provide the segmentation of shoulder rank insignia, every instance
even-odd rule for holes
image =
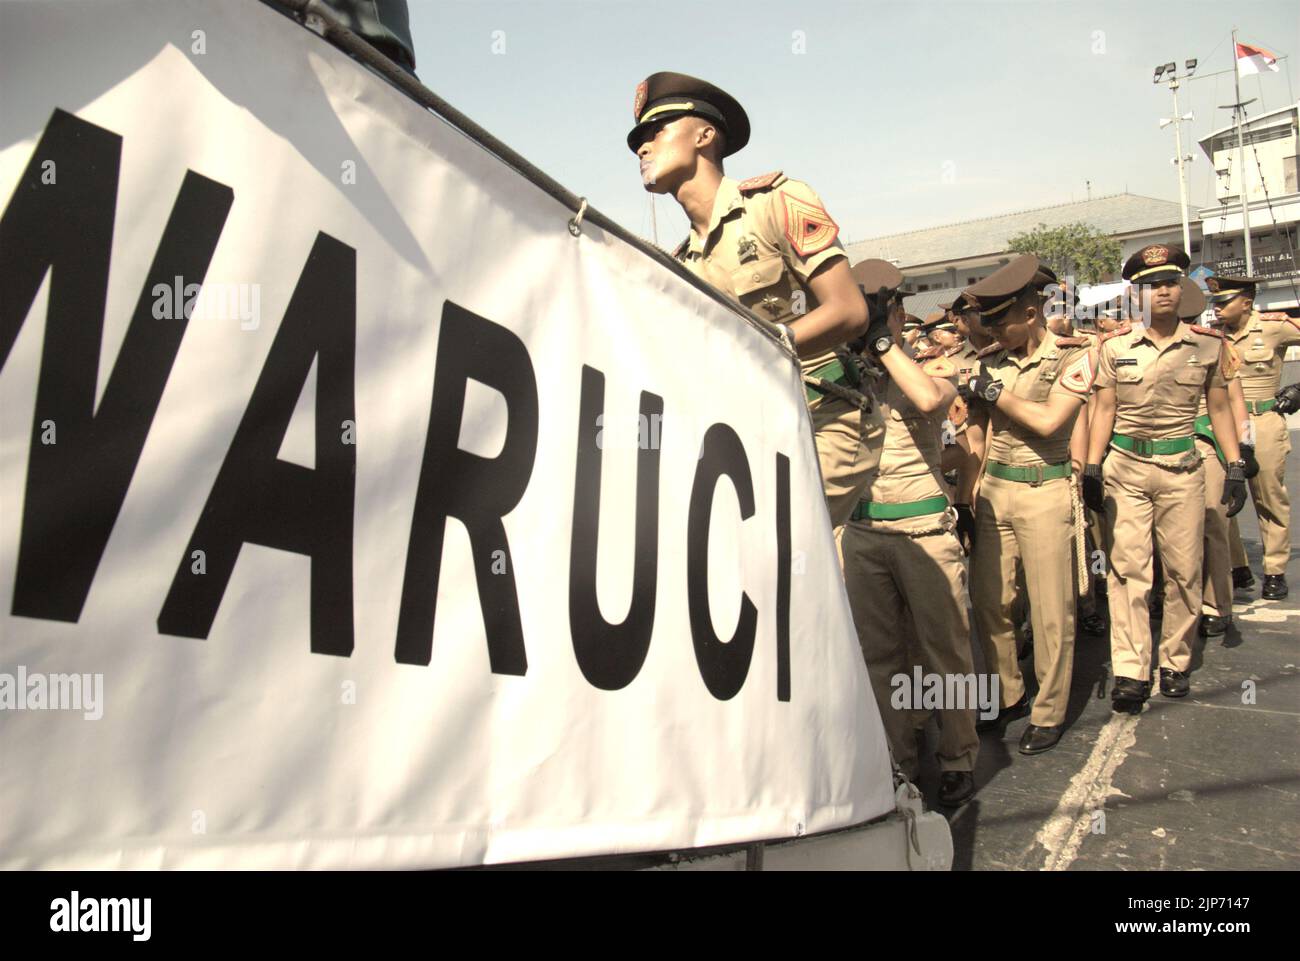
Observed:
[[[1060,385],[1079,396],[1087,397],[1093,386],[1096,372],[1093,366],[1091,352],[1084,352],[1077,357],[1059,381]]]
[[[752,192],[773,185],[782,174],[782,170],[776,170],[741,181],[738,185],[738,190],[742,193]]]
[[[802,257],[807,257],[826,249],[835,241],[838,235],[838,226],[821,205],[799,199],[784,191],[780,193],[784,217],[784,232],[797,254]]]
[[[977,358],[983,358],[999,352],[1004,349],[1001,343],[995,342],[978,351],[976,355]]]
[[[1217,337],[1222,339],[1223,335],[1220,330],[1197,325],[1192,325],[1190,328],[1192,331],[1203,335]]]
[[[1131,333],[1133,328],[1129,323],[1125,322],[1118,327],[1111,331],[1101,334],[1098,341],[1103,343],[1115,337]]]
[[[1055,341],[1055,344],[1060,347],[1077,347],[1088,346],[1088,341],[1085,337],[1079,336],[1058,336]]]
[[[1300,329],[1300,319],[1291,316],[1283,311],[1269,311],[1267,312],[1261,312],[1257,315],[1259,320],[1286,322]]]
[[[921,365],[924,372],[933,377],[945,378],[953,376],[956,372],[956,366],[945,356],[940,355],[929,358]]]

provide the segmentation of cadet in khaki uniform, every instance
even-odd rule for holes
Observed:
[[[1173,698],[1187,695],[1192,642],[1201,605],[1202,542],[1204,523],[1204,471],[1192,437],[1199,398],[1206,395],[1209,418],[1228,461],[1223,496],[1233,514],[1244,501],[1245,483],[1223,369],[1225,354],[1222,336],[1210,329],[1185,324],[1178,315],[1182,278],[1189,259],[1181,249],[1171,245],[1148,245],[1129,258],[1122,273],[1140,299],[1136,309],[1150,319],[1145,327],[1122,326],[1106,336],[1101,346],[1084,479],[1084,498],[1092,509],[1106,512],[1110,549],[1109,589],[1111,624],[1112,707],[1119,712],[1136,713],[1149,696],[1153,656],[1148,604],[1151,587],[1153,538],[1164,568],[1165,598],[1159,649],[1160,694]]]
[[[1264,555],[1264,583],[1261,595],[1267,599],[1281,599],[1288,595],[1284,572],[1290,552],[1289,520],[1290,510],[1289,496],[1284,484],[1286,459],[1291,447],[1285,420],[1274,412],[1286,348],[1300,343],[1300,323],[1284,314],[1262,314],[1254,308],[1255,282],[1249,278],[1218,276],[1209,278],[1210,299],[1225,336],[1241,359],[1240,379],[1254,431],[1259,472],[1248,483],[1257,514]],[[1243,551],[1234,545],[1234,566],[1248,569]]]
[[[912,711],[893,705],[893,677],[910,677],[912,664],[918,661],[925,674],[975,679],[964,600],[965,578],[962,550],[954,533],[955,521],[941,473],[940,421],[956,396],[952,363],[937,349],[918,367],[904,352],[901,330],[902,310],[894,311],[891,336],[869,345],[885,378],[877,392],[887,427],[878,464],[870,471],[863,497],[843,531],[842,548],[847,591],[869,674],[894,758],[908,778],[916,779],[918,763]],[[946,704],[939,711],[940,802],[951,807],[964,803],[974,792],[973,771],[978,751],[974,703],[962,705]]]
[[[975,507],[976,536],[971,559],[971,596],[974,615],[993,644],[1004,702],[1009,705],[999,720],[1026,714],[1028,698],[1018,664],[1012,616],[1018,575],[1023,574],[1028,594],[1038,692],[1019,749],[1022,754],[1039,754],[1057,745],[1063,731],[1072,672],[1077,596],[1076,545],[1085,521],[1074,488],[1071,442],[1078,417],[1091,390],[1096,369],[1095,354],[1084,338],[1058,336],[1048,329],[1043,311],[1045,289],[1056,281],[1055,275],[1032,255],[1023,255],[968,289],[981,305],[981,321],[999,342],[981,352],[979,370],[966,387],[972,398],[971,424],[972,446],[983,449],[984,473]],[[968,497],[974,486],[974,476],[963,477],[960,492]]]
[[[1201,396],[1195,423],[1196,448],[1203,463],[1205,479],[1205,511],[1202,572],[1202,614],[1198,630],[1203,637],[1223,636],[1231,622],[1232,604],[1232,581],[1230,569],[1229,518],[1222,497],[1226,472],[1224,457],[1216,439],[1208,414],[1205,396]],[[1224,370],[1234,422],[1238,427],[1239,449],[1245,463],[1244,476],[1248,479],[1257,471],[1251,447],[1242,440],[1249,421],[1240,380],[1236,375],[1240,360],[1231,343],[1225,340]],[[1206,306],[1206,297],[1197,284],[1185,277],[1181,279],[1180,318],[1190,323],[1200,317]]]
[[[739,102],[712,84],[683,74],[660,72],[639,84],[633,101],[636,124],[627,137],[628,147],[638,156],[645,190],[672,194],[691,220],[692,232],[673,253],[688,269],[761,317],[784,326],[800,359],[807,383],[852,387],[851,373],[832,351],[866,331],[868,308],[851,275],[837,227],[812,188],[777,171],[737,183],[723,173],[723,158],[741,149],[749,141],[749,121]],[[832,392],[809,385],[808,392],[818,454],[833,528],[844,524],[856,504],[884,428],[878,411],[867,412]],[[887,331],[887,316],[879,317],[877,330]]]

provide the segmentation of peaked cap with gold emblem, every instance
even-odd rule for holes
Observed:
[[[689,115],[702,117],[718,125],[724,135],[723,157],[734,154],[746,145],[750,136],[750,123],[745,111],[733,97],[714,85],[689,75],[672,72],[658,72],[646,78],[636,88],[633,107],[635,125],[627,136],[628,147],[635,153],[644,141],[649,125]]]
[[[1149,284],[1164,280],[1176,280],[1182,277],[1190,264],[1189,256],[1178,246],[1171,244],[1152,244],[1141,248],[1128,258],[1122,269],[1122,279],[1135,284]]]
[[[1253,298],[1256,292],[1256,279],[1252,278],[1222,275],[1208,277],[1206,283],[1210,293],[1210,301],[1215,304],[1226,303],[1243,294]]]
[[[979,305],[981,324],[995,325],[1011,306],[1029,289],[1041,290],[1057,280],[1055,273],[1033,254],[1023,254],[964,291],[966,295],[975,298]]]

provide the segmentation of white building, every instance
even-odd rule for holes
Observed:
[[[1261,279],[1255,303],[1262,309],[1277,309],[1299,305],[1300,272],[1297,268],[1297,235],[1300,222],[1300,188],[1297,183],[1297,118],[1300,102],[1250,118],[1243,126],[1245,180],[1251,237],[1253,274]],[[1216,171],[1215,203],[1198,212],[1204,239],[1204,265],[1208,272],[1238,275],[1246,273],[1241,206],[1241,177],[1235,126],[1229,125],[1214,131],[1198,142]]]
[[[1042,225],[1051,228],[1082,222],[1120,241],[1121,255],[1107,281],[1118,279],[1124,259],[1151,242],[1182,245],[1182,217],[1179,203],[1124,193],[861,240],[845,245],[851,264],[874,257],[894,262],[904,274],[907,311],[923,317],[940,303],[952,301],[958,292],[992,273],[1017,255],[1007,250],[1011,238]],[[1190,226],[1192,262],[1198,264],[1201,254],[1201,224],[1193,220]]]

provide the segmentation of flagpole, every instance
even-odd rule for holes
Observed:
[[[1244,143],[1242,125],[1244,108],[1241,102],[1240,81],[1240,69],[1237,42],[1237,31],[1235,27],[1232,32],[1232,46],[1234,69],[1234,88],[1236,93],[1234,108],[1237,130],[1238,164],[1240,184],[1242,223],[1245,248],[1245,275],[1253,278],[1253,267],[1249,217],[1247,181],[1244,154]]]

